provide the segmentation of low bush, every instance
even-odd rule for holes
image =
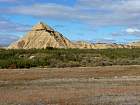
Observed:
[[[136,48],[132,49],[100,49],[102,50],[96,49],[98,50],[92,49],[61,49],[47,48],[45,49],[32,49],[26,50],[22,49],[16,50],[13,49],[5,50],[4,49],[0,50],[0,67],[1,69],[6,68],[14,69],[17,68],[22,68],[41,67],[80,67],[78,66],[86,67],[91,66],[89,67],[96,66],[102,66],[121,65],[139,65],[140,63],[140,49]],[[32,56],[33,58],[33,59],[31,58]]]

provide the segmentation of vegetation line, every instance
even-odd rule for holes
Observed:
[[[140,65],[140,50],[139,48],[127,49],[59,49],[51,48],[48,48],[44,49],[31,49],[27,50],[21,49],[15,50],[17,49],[10,49],[6,50],[4,49],[0,49],[0,69],[8,68],[11,69],[22,68],[41,67],[55,68],[72,67],[89,67],[102,66],[121,65]]]

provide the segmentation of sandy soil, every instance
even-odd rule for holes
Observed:
[[[105,67],[83,68],[67,68],[57,69],[59,68],[51,69],[34,69],[10,70],[0,70],[0,105],[140,105],[140,66],[114,66],[112,67]]]

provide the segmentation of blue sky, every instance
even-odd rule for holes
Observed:
[[[9,44],[17,40],[25,35],[27,31],[30,31],[32,26],[36,24],[40,21],[41,21],[49,25],[54,28],[65,36],[74,41],[83,40],[93,42],[98,42],[121,43],[127,43],[140,40],[140,0],[0,0],[0,44]]]

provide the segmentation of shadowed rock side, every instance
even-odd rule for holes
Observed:
[[[39,22],[41,23],[39,23],[33,27],[31,31],[26,34],[23,38],[12,44],[7,48],[14,49],[30,49],[34,48],[38,49],[50,47],[57,48],[78,48],[85,49],[83,48],[88,49],[98,49],[115,48],[131,48],[131,46],[127,45],[110,44],[102,44],[104,43],[93,44],[89,43],[80,41],[74,43],[70,41],[70,40],[65,37],[60,33],[56,31],[47,25],[44,25],[46,24]]]

